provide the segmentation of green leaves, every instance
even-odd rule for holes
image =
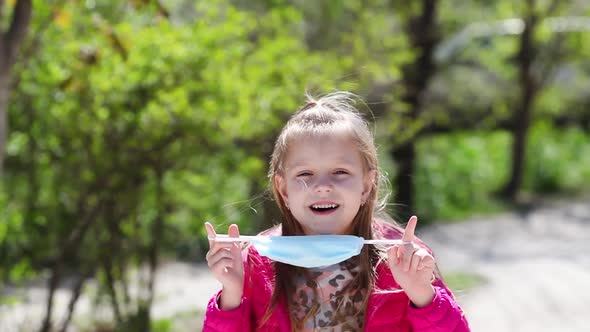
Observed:
[[[525,185],[530,191],[542,193],[577,192],[590,185],[590,146],[587,133],[583,133],[580,129],[572,128],[558,130],[546,122],[541,122],[531,129],[530,147],[527,158]]]
[[[418,215],[433,219],[445,219],[498,208],[487,196],[508,176],[509,136],[498,130],[512,115],[519,102],[518,70],[513,59],[520,45],[513,35],[493,35],[469,39],[445,62],[436,64],[432,78],[419,96],[420,113],[412,116],[407,91],[420,85],[420,76],[411,85],[404,81],[407,70],[419,72],[420,66],[409,67],[423,52],[412,47],[408,33],[409,22],[422,10],[419,2],[392,4],[386,1],[309,2],[212,0],[195,2],[169,1],[163,9],[153,3],[133,2],[66,1],[58,8],[56,2],[36,1],[33,22],[34,40],[26,49],[30,57],[18,63],[18,85],[11,96],[7,172],[0,195],[0,277],[20,279],[59,256],[62,245],[88,222],[88,232],[65,257],[72,267],[96,266],[104,270],[109,263],[123,277],[128,266],[149,262],[148,251],[157,243],[159,252],[194,259],[208,249],[202,230],[203,221],[212,221],[222,230],[236,222],[245,233],[253,233],[273,220],[269,205],[267,167],[276,134],[304,100],[304,92],[314,95],[340,89],[350,90],[367,98],[376,122],[376,133],[384,168],[394,175],[396,167],[387,150],[411,140],[418,140],[417,168],[414,174]],[[531,138],[525,178],[527,190],[545,192],[582,189],[589,177],[587,133],[577,129],[558,131],[550,125],[536,125]],[[564,38],[557,58],[548,53],[536,61],[535,68],[555,65],[535,105],[535,119],[568,119],[586,112],[590,45],[582,33],[573,33]],[[523,6],[506,1],[440,1],[435,35],[446,43],[471,24],[489,23],[522,15]],[[430,127],[453,130],[468,123],[472,131],[426,136]],[[552,46],[553,33],[543,30],[537,36],[540,47]],[[155,235],[156,221],[163,220],[163,228]]]
[[[443,136],[421,139],[418,146],[419,160],[415,180],[417,191],[417,208],[420,214],[427,218],[446,219],[468,216],[473,210],[488,211],[493,211],[497,208],[488,196],[492,191],[500,186],[508,174],[508,153],[509,137],[504,133],[499,132],[487,134],[470,132],[466,132]],[[427,192],[422,188],[428,188]]]

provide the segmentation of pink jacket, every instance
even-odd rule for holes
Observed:
[[[410,331],[461,332],[469,331],[468,323],[461,309],[455,301],[450,291],[438,278],[434,283],[436,294],[431,304],[421,308],[414,308],[406,294],[402,292],[394,293],[371,293],[365,315],[365,331],[377,332],[384,331],[406,332]],[[286,301],[282,302],[263,326],[257,329],[258,322],[263,316],[270,301],[273,288],[274,271],[270,260],[262,256],[251,246],[244,256],[245,268],[245,275],[244,292],[241,305],[236,309],[228,311],[220,310],[217,303],[220,292],[211,298],[208,305],[204,323],[203,332],[260,331],[278,331],[291,332],[291,326],[287,308]],[[399,288],[387,264],[382,262],[377,268],[377,288],[386,289]]]

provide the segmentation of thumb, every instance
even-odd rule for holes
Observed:
[[[234,238],[238,238],[240,234],[239,233],[239,229],[237,225],[235,224],[231,224],[228,230],[228,236]],[[231,247],[231,251],[234,255],[238,256],[242,256],[241,255],[240,245],[239,242],[234,242],[232,246]]]
[[[230,225],[228,232],[229,237],[233,237],[235,238],[239,237],[239,229],[237,225],[235,224],[231,224],[233,225]]]
[[[213,227],[210,222],[205,222],[205,227],[207,234],[208,238],[214,238],[216,237],[216,233]],[[210,248],[212,247],[213,243],[213,241],[209,239],[208,241],[209,243]]]

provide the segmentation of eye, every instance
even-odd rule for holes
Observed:
[[[333,173],[338,175],[343,174],[349,174],[349,172],[345,170],[337,170]]]
[[[304,171],[299,173],[295,176],[300,177],[304,177],[311,176],[312,174],[312,173],[308,171]]]

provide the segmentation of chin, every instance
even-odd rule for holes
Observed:
[[[305,235],[332,235],[337,234],[339,233],[335,230],[323,228],[318,228],[308,227],[304,228]]]
[[[330,229],[323,228],[319,229],[315,229],[311,231],[313,231],[313,234],[322,235],[343,235],[348,234],[347,229],[349,228],[338,228]]]

